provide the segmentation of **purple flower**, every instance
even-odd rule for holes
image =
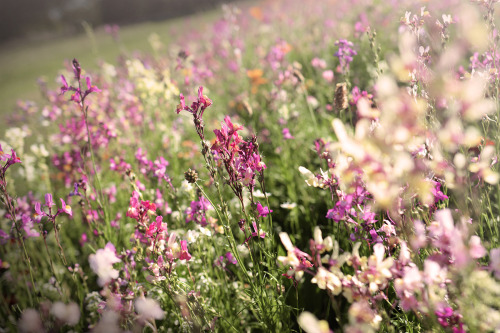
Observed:
[[[357,55],[357,53],[353,48],[353,43],[344,39],[340,39],[334,44],[340,48],[338,50],[334,55],[339,58],[341,69],[344,74],[349,68],[349,64],[353,61],[353,56]]]
[[[0,230],[0,245],[4,245],[8,242],[10,238],[9,234],[8,234],[4,231],[1,229]]]
[[[40,235],[39,232],[33,229],[34,228],[34,224],[32,219],[26,214],[24,214],[23,213],[21,222],[22,228],[25,232],[25,236],[26,238],[33,237],[37,237]]]
[[[49,193],[48,192],[45,196],[45,206],[50,208],[50,207],[55,205],[55,203],[53,201],[52,195]]]
[[[79,81],[81,77],[81,68],[79,62],[74,58],[72,62],[72,67],[75,75],[75,79]]]
[[[78,191],[78,186],[79,188],[78,182],[75,182],[74,185],[74,190],[71,192],[69,194],[70,198],[72,196],[81,196],[81,195]]]
[[[192,201],[189,208],[185,211],[186,217],[186,223],[193,221],[198,224],[202,226],[207,226],[206,212],[212,208],[210,203],[205,197],[201,196],[198,201]]]

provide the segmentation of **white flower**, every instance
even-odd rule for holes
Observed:
[[[145,321],[148,320],[155,319],[162,320],[165,316],[165,312],[161,308],[159,304],[156,300],[150,298],[140,297],[134,301],[135,308],[141,319]]]
[[[258,189],[253,192],[253,196],[257,198],[265,198],[266,196],[268,197],[272,196],[272,194],[267,192],[265,194],[260,190]]]
[[[320,289],[327,289],[332,292],[333,295],[339,295],[342,291],[342,283],[338,276],[337,276],[323,267],[319,267],[318,271],[315,277],[311,281],[312,283],[316,283]]]
[[[113,264],[117,263],[121,261],[116,255],[115,248],[113,244],[109,242],[104,249],[97,250],[96,254],[91,254],[89,257],[89,261],[91,269],[98,275],[98,283],[100,286],[104,286],[112,280],[118,278],[119,272],[113,268]]]
[[[186,180],[183,180],[181,183],[181,191],[187,193],[189,193],[193,191],[194,190],[194,186]]]
[[[199,233],[197,231],[193,230],[188,230],[187,234],[186,235],[186,239],[189,244],[193,243],[198,239],[199,235]]]
[[[280,205],[281,208],[288,209],[290,210],[296,207],[298,205],[295,203],[285,202]]]
[[[302,312],[298,318],[298,322],[301,327],[305,332],[310,333],[326,333],[331,332],[327,321],[323,320],[318,320],[312,313],[308,312]]]
[[[199,226],[199,232],[204,235],[208,237],[211,237],[212,235],[211,231],[209,229]]]
[[[67,305],[61,302],[57,302],[52,305],[50,313],[59,320],[71,326],[75,325],[79,322],[80,316],[80,312],[79,307],[76,303],[72,302]]]
[[[320,168],[321,176],[320,178],[319,178],[309,170],[306,168],[302,166],[299,167],[299,172],[301,173],[304,178],[306,183],[310,186],[316,187],[323,188],[325,187],[324,180],[328,178],[328,174],[322,170]]]
[[[240,254],[242,257],[246,257],[249,253],[249,251],[247,247],[243,244],[241,244],[237,246],[237,249]]]
[[[43,144],[38,145],[34,144],[30,146],[30,149],[35,156],[40,158],[41,157],[48,157],[49,155],[49,153]]]

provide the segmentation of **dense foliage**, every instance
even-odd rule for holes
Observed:
[[[175,44],[165,46],[156,34],[151,37],[152,54],[124,54],[115,64],[101,63],[100,70],[90,73],[74,58],[57,79],[61,88],[54,91],[41,84],[46,104],[24,103],[19,126],[8,129],[0,146],[0,189],[2,201],[0,240],[0,327],[6,330],[28,332],[53,331],[204,331],[409,332],[481,332],[500,331],[500,263],[498,163],[499,133],[499,61],[495,1],[351,1],[286,0],[263,2],[253,7],[224,6],[223,17],[203,31],[182,32]]]

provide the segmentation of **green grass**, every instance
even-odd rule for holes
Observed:
[[[201,28],[207,23],[220,16],[220,9],[187,17],[159,22],[138,24],[124,27],[120,29],[120,40],[117,44],[108,33],[107,35],[102,27],[92,32],[93,37],[89,34],[84,34],[72,37],[43,41],[30,41],[20,42],[0,48],[0,115],[6,115],[15,111],[15,107],[18,100],[28,100],[37,101],[41,100],[37,81],[39,77],[44,77],[48,83],[50,88],[56,88],[59,84],[57,80],[58,72],[64,68],[64,62],[72,59],[77,58],[84,68],[91,70],[96,67],[99,61],[103,60],[110,63],[115,63],[118,56],[124,52],[142,51],[153,52],[147,38],[153,33],[158,34],[163,44],[167,46],[175,37],[171,32],[176,30],[179,34],[189,28]],[[3,120],[0,124],[0,134],[8,127]]]

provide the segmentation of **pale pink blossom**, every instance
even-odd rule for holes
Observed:
[[[42,321],[39,313],[35,309],[29,308],[24,310],[19,320],[18,325],[19,332],[26,333],[33,333],[44,332]]]
[[[162,320],[165,316],[165,312],[161,308],[159,304],[156,300],[150,298],[140,297],[135,300],[134,304],[137,312],[140,318],[145,321],[154,320]]]
[[[98,283],[101,287],[107,284],[113,279],[118,278],[119,274],[118,270],[113,268],[113,264],[120,262],[121,260],[117,257],[116,252],[114,245],[109,241],[105,247],[105,248],[97,250],[96,254],[91,254],[89,257],[89,261],[91,269],[98,275]]]
[[[52,305],[50,313],[60,321],[68,325],[73,326],[79,323],[80,317],[80,310],[78,305],[74,302],[67,304],[62,303],[64,302],[57,302]]]

